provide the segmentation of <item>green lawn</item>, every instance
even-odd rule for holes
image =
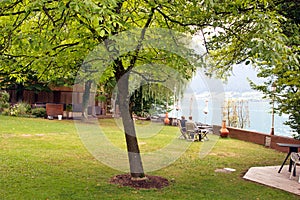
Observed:
[[[61,120],[51,120],[0,116],[0,198],[5,200],[14,199],[18,200],[23,199],[101,199],[228,199],[251,199],[255,200],[270,199],[299,199],[298,196],[279,190],[241,179],[243,175],[251,166],[280,165],[285,154],[253,144],[231,139],[221,139],[210,135],[211,143],[217,142],[207,156],[200,158],[199,153],[205,144],[209,144],[207,141],[203,143],[196,142],[191,144],[179,159],[162,169],[147,173],[151,175],[158,175],[167,178],[171,181],[170,186],[160,190],[140,190],[109,184],[109,178],[124,172],[108,167],[93,157],[85,147],[77,132],[73,121]],[[176,127],[164,127],[157,135],[143,137],[139,140],[142,152],[151,152],[163,147],[179,134]],[[91,124],[81,124],[87,127],[87,132],[91,126],[99,126],[109,141],[115,146],[122,150],[126,148],[123,135],[113,119],[101,119],[99,125]],[[137,124],[140,136],[147,135],[148,128],[147,124]],[[232,173],[219,173],[214,170],[226,167],[237,169]],[[184,146],[187,142],[183,140],[175,140]]]

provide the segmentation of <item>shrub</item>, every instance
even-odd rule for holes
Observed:
[[[31,110],[31,114],[37,117],[45,117],[46,115],[46,109],[44,108],[35,108]]]
[[[68,104],[66,107],[66,111],[71,112],[73,108],[72,105],[73,104]]]
[[[19,103],[14,105],[10,110],[10,115],[15,116],[26,116],[30,114],[31,112],[31,107],[28,103],[22,102]]]
[[[9,107],[9,100],[10,96],[9,93],[8,93],[5,91],[1,91],[0,94],[0,113],[6,109],[10,108]]]
[[[4,115],[9,116],[10,114],[10,108],[4,108],[1,114]]]

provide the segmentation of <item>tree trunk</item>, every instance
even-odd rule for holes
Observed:
[[[84,93],[82,99],[83,97],[82,106],[82,115],[83,119],[87,119],[88,117],[88,108],[90,93],[91,86],[92,84],[92,80],[89,80],[85,82],[85,88]]]
[[[123,122],[127,147],[129,162],[130,167],[130,171],[132,178],[144,178],[145,176],[144,172],[139,148],[135,130],[134,123],[132,118],[132,114],[131,110],[129,106],[129,96],[128,83],[129,73],[128,73],[124,75],[123,75],[121,79],[118,80],[118,95],[120,107],[121,115]]]
[[[25,88],[23,84],[21,83],[22,84],[17,84],[16,93],[16,98],[17,102],[22,102],[23,100],[23,96]]]

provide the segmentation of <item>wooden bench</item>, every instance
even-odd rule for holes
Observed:
[[[51,103],[47,103],[46,106],[46,110],[47,116],[51,116],[56,117],[59,115],[63,115],[63,104],[57,104]]]

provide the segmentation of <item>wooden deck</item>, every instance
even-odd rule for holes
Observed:
[[[254,167],[250,168],[243,178],[248,180],[279,189],[290,192],[295,194],[300,195],[300,183],[298,183],[299,176],[300,172],[300,168],[298,167],[297,166],[296,173],[296,177],[292,177],[292,179],[289,179],[290,175],[290,172],[288,172],[288,165],[285,165],[281,171],[281,173],[278,173],[280,166],[274,166],[258,167]]]

